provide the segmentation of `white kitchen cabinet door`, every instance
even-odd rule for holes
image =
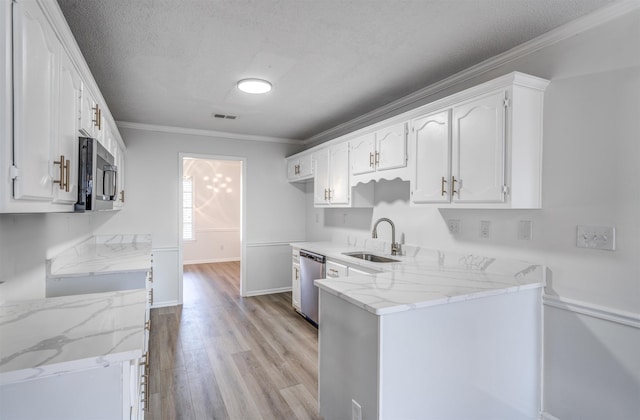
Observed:
[[[314,203],[316,206],[349,205],[349,144],[345,142],[340,144],[321,150],[314,154]]]
[[[376,154],[374,158],[377,170],[384,170],[405,167],[407,163],[407,127],[405,122],[389,126],[376,132]]]
[[[350,188],[349,181],[349,146],[347,142],[343,142],[343,143],[333,146],[329,149],[330,187],[329,199],[331,204],[348,205]]]
[[[314,163],[314,204],[319,205],[324,205],[328,204],[328,192],[330,187],[329,182],[330,173],[329,172],[329,150],[327,149],[316,152],[313,157]]]
[[[458,192],[451,197],[454,202],[465,203],[492,203],[503,202],[505,198],[505,136],[506,126],[505,122],[506,96],[506,90],[501,90],[472,101],[453,107],[452,148],[452,188]]]
[[[296,181],[305,180],[311,178],[313,175],[312,154],[307,154],[302,156],[295,156],[287,159],[287,179],[290,181]]]
[[[87,85],[83,83],[81,97],[80,131],[87,137],[95,138],[99,137],[99,128],[102,123],[101,113],[97,103],[96,102]]]
[[[414,177],[412,184],[412,202],[417,203],[449,203],[451,195],[450,177],[451,169],[451,143],[450,120],[450,110],[441,112],[415,119],[413,123],[414,151],[415,156]]]
[[[55,203],[76,203],[78,196],[78,156],[79,144],[78,135],[80,96],[82,84],[79,74],[67,53],[61,50],[60,59],[60,70],[58,104],[59,115],[58,122],[58,134],[54,141],[54,186],[53,190]]]
[[[351,153],[351,173],[354,175],[369,173],[375,171],[376,142],[375,133],[369,133],[371,134],[364,135],[350,141]]]
[[[298,264],[292,264],[292,306],[299,311],[301,310],[301,288],[300,265]]]
[[[17,169],[14,184],[14,198],[18,199],[51,201],[53,192],[51,171],[52,140],[57,134],[57,122],[58,56],[61,46],[46,18],[36,2],[30,1],[13,3],[13,60],[14,94],[14,165]]]
[[[114,209],[122,209],[124,205],[125,197],[125,186],[124,182],[125,166],[125,156],[124,150],[119,147],[116,147],[116,153],[114,157],[117,169],[117,173],[116,188],[118,192],[116,200],[113,205]]]
[[[348,266],[334,261],[327,260],[325,269],[327,278],[332,278],[347,277],[348,273]]]

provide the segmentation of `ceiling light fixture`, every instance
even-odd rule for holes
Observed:
[[[247,93],[256,94],[261,94],[269,92],[272,88],[272,84],[266,80],[253,78],[250,78],[241,80],[237,83],[238,88],[242,91]]]

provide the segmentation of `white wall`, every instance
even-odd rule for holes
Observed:
[[[114,212],[97,212],[91,213],[17,214],[0,214],[0,302],[44,298],[45,294],[46,265],[45,260],[80,242],[92,235],[94,230],[106,223],[114,216]]]
[[[640,96],[640,13],[638,11],[545,48],[439,94],[438,98],[515,70],[550,79],[544,102],[543,210],[476,210],[438,209],[434,206],[412,207],[408,205],[408,184],[398,181],[383,182],[376,187],[377,203],[373,209],[313,209],[311,189],[307,191],[307,240],[345,240],[346,236],[369,237],[373,221],[381,217],[391,217],[405,242],[437,249],[450,249],[519,258],[547,265],[550,272],[546,294],[576,300],[582,303],[634,314],[635,320],[640,317]],[[600,413],[607,412],[607,405],[616,402],[615,413],[626,413],[631,418],[640,418],[640,371],[637,360],[640,349],[637,326],[612,324],[611,328],[589,328],[582,317],[576,317],[573,322],[564,324],[570,331],[545,337],[546,354],[550,357],[558,352],[581,355],[579,367],[567,370],[564,375],[547,376],[546,406],[552,410],[561,406],[560,419],[596,418],[590,408],[598,404]],[[616,227],[616,252],[576,248],[576,226],[580,224]],[[527,241],[516,240],[518,220],[531,220],[533,224],[533,240]],[[479,239],[479,220],[492,221],[493,234],[490,239]],[[461,219],[461,234],[450,235],[445,224],[447,219]],[[557,311],[547,311],[546,325],[556,325],[562,321]],[[570,408],[563,403],[568,393],[577,388],[585,392],[573,398]],[[583,344],[595,343],[618,350],[607,353]],[[629,377],[623,381],[605,377],[622,373]],[[615,370],[602,371],[596,367],[601,365],[621,367]],[[389,232],[379,231],[380,239],[388,239]],[[606,332],[615,329],[614,341]],[[610,383],[611,387],[601,387],[602,382]]]
[[[185,158],[183,162],[183,176],[192,178],[193,185],[194,213],[194,239],[183,241],[183,258],[184,264],[202,263],[239,260],[241,255],[240,233],[241,221],[241,187],[242,161]]]
[[[178,247],[181,236],[178,231],[178,206],[182,204],[178,197],[178,184],[182,178],[179,168],[179,153],[199,154],[241,158],[246,158],[246,201],[243,205],[246,216],[246,246],[252,248],[252,255],[270,254],[274,244],[283,244],[304,239],[305,219],[304,191],[286,181],[285,157],[297,151],[297,146],[279,143],[247,141],[122,128],[121,133],[127,145],[126,178],[127,201],[124,209],[114,216],[109,225],[103,227],[106,233],[123,232],[152,233],[153,248],[173,249]],[[281,256],[272,259],[256,258],[243,258],[248,270],[243,282],[246,294],[253,294],[258,291],[279,290],[292,286],[288,267],[286,276],[278,275],[280,266],[290,266],[290,257]],[[260,267],[254,268],[253,263],[259,263]]]

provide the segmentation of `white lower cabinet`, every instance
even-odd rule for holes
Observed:
[[[333,278],[346,277],[348,272],[348,266],[331,260],[327,260],[325,270],[327,278]]]
[[[121,363],[58,375],[0,386],[0,397],[2,418],[11,419],[88,419],[103,420],[141,418],[137,412],[133,412],[131,404],[136,385],[130,381],[131,362],[126,361]]]
[[[301,282],[300,259],[299,249],[293,249],[292,254],[292,305],[296,310],[301,311]]]

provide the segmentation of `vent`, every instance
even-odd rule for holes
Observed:
[[[224,119],[234,120],[238,117],[234,115],[221,114],[217,113],[213,113],[212,116],[213,118]]]

